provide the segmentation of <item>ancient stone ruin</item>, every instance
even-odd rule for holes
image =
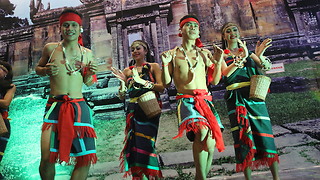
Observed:
[[[240,25],[242,35],[249,45],[249,49],[254,50],[255,41],[269,37],[273,39],[273,46],[269,48],[267,53],[273,61],[294,58],[318,58],[320,53],[319,43],[320,39],[320,4],[313,1],[305,0],[253,0],[247,1],[237,0],[123,0],[80,0],[83,4],[74,8],[84,14],[83,23],[84,30],[83,37],[85,46],[92,49],[99,66],[98,80],[99,84],[95,87],[84,90],[89,99],[95,99],[91,96],[105,89],[110,89],[105,91],[114,95],[103,96],[113,99],[118,83],[111,74],[109,70],[111,66],[121,69],[127,66],[131,60],[129,46],[133,40],[140,39],[146,40],[150,44],[156,62],[160,63],[159,56],[161,52],[180,44],[181,39],[177,36],[179,27],[179,19],[186,14],[196,14],[201,22],[201,38],[206,48],[211,49],[212,42],[220,45],[221,36],[220,31],[221,26],[227,22],[235,22]],[[48,79],[34,75],[34,69],[41,55],[42,49],[46,43],[60,40],[58,17],[63,8],[53,9],[45,8],[40,0],[30,0],[30,18],[33,24],[27,27],[0,31],[0,59],[10,62],[13,66],[16,84],[20,93],[46,93],[48,88]],[[101,105],[100,100],[94,105]]]

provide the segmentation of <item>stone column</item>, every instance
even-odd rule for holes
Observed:
[[[160,63],[159,55],[160,55],[158,43],[159,43],[158,40],[157,31],[157,27],[156,23],[151,23],[150,26],[151,32],[150,32],[152,40],[153,46],[153,50],[154,54],[155,62]]]
[[[118,60],[118,39],[117,26],[114,22],[113,24],[110,24],[111,28],[112,42],[112,66],[116,68],[120,68],[120,66]]]
[[[296,9],[292,11],[294,16],[297,28],[298,33],[300,34],[304,34],[305,32],[305,28],[304,24],[305,22],[301,19],[302,17],[300,11],[297,9]]]
[[[125,68],[124,57],[124,52],[123,47],[124,49],[123,42],[123,35],[122,26],[121,24],[117,24],[117,43],[116,47],[118,52],[118,59],[114,59],[118,62],[118,65],[120,69],[124,69]]]

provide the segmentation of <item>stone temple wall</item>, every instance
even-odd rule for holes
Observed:
[[[221,39],[220,28],[226,22],[236,22],[240,27],[242,36],[248,43],[251,50],[256,41],[261,38],[270,37],[274,39],[273,47],[267,52],[276,60],[307,56],[313,58],[319,54],[320,26],[320,1],[300,0],[141,0],[82,0],[83,5],[73,7],[84,15],[83,22],[84,30],[83,37],[85,46],[92,49],[99,66],[99,72],[108,70],[112,65],[121,69],[127,66],[131,60],[129,46],[136,37],[145,40],[151,45],[156,62],[160,62],[159,56],[161,52],[180,44],[181,40],[178,36],[179,20],[182,16],[189,13],[197,15],[201,23],[201,38],[207,48],[211,49],[212,42],[219,44]],[[8,61],[13,65],[15,76],[25,75],[31,73],[39,60],[43,46],[49,42],[60,41],[58,17],[63,8],[42,10],[32,11],[32,26],[4,31],[0,31],[0,59]]]

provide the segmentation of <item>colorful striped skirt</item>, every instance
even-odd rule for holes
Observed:
[[[65,95],[63,96],[58,96],[54,98],[49,98],[47,103],[45,112],[44,117],[44,122],[42,130],[46,130],[52,127],[50,142],[50,162],[54,163],[57,162],[62,163],[60,162],[64,161],[69,164],[74,164],[78,167],[85,166],[96,163],[97,159],[96,155],[96,151],[95,140],[96,136],[92,122],[92,111],[83,99],[70,99]],[[69,106],[71,111],[66,111],[65,105]],[[71,137],[68,139],[64,141],[65,137],[70,136],[71,133]],[[75,161],[71,163],[69,163],[69,159]],[[71,122],[67,122],[69,118]],[[64,155],[67,158],[63,159]],[[70,119],[68,116],[72,117]]]
[[[124,178],[131,174],[133,179],[141,179],[144,175],[150,179],[163,177],[161,172],[157,154],[156,151],[155,146],[158,130],[160,115],[149,119],[146,116],[143,111],[137,103],[129,103],[128,106],[126,119],[125,138],[124,142],[125,144],[120,156],[120,164],[121,172],[125,171]]]

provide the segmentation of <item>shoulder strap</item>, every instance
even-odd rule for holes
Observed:
[[[60,44],[60,42],[59,42],[56,47],[55,47],[51,53],[49,58],[47,62],[48,63],[50,63],[52,57],[56,49]]]

